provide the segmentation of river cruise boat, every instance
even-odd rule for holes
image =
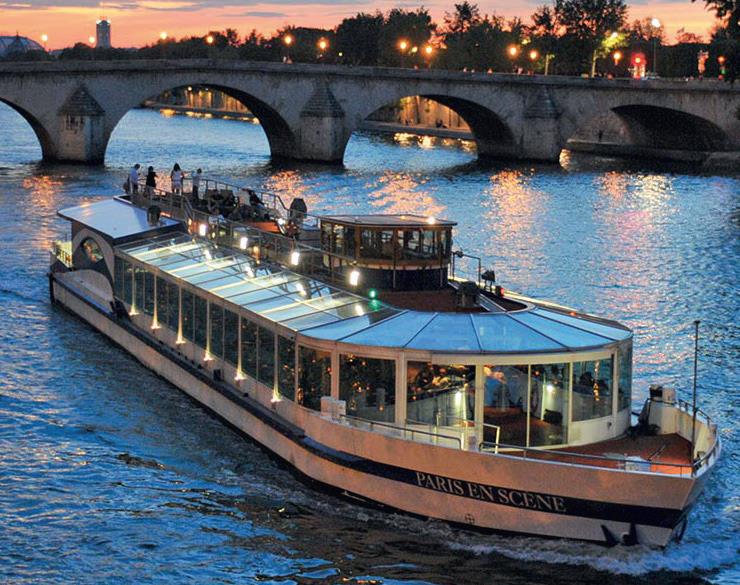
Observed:
[[[334,490],[394,510],[484,530],[618,544],[664,546],[683,535],[689,513],[720,454],[717,427],[700,411],[677,399],[673,389],[654,386],[634,425],[632,409],[632,331],[618,323],[503,290],[477,260],[453,249],[453,221],[410,215],[309,215],[300,201],[288,207],[247,190],[205,185],[203,201],[169,193],[141,192],[61,210],[58,214],[71,223],[71,239],[53,244],[49,277],[52,300],[75,314],[208,409],[293,466],[300,474]],[[460,278],[464,259],[473,264],[472,278]]]

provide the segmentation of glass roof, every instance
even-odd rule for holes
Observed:
[[[120,250],[134,259],[157,268],[179,281],[191,284],[263,318],[286,327],[307,337],[367,346],[405,348],[443,353],[474,353],[495,354],[518,353],[557,353],[600,348],[631,337],[631,332],[617,324],[574,313],[566,313],[535,305],[524,311],[485,313],[441,313],[403,310],[353,294],[273,264],[258,264],[250,257],[234,251],[219,248],[207,239],[178,234],[159,237],[122,246]]]

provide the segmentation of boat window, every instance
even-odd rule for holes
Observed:
[[[168,294],[167,298],[168,304],[166,325],[173,331],[177,332],[179,328],[179,287],[172,283],[168,283]]]
[[[534,365],[530,366],[530,421],[529,446],[557,445],[567,443],[568,405],[569,364],[563,363],[554,364]]]
[[[103,254],[97,242],[92,238],[88,237],[81,242],[80,246],[88,260],[92,263],[96,263],[100,261],[104,258]]]
[[[296,402],[308,408],[315,410],[320,410],[320,404],[321,396],[331,396],[331,353],[299,346],[299,361],[298,384],[296,396]]]
[[[133,302],[133,268],[132,264],[128,262],[124,262],[123,269],[123,301],[132,306]]]
[[[123,300],[124,296],[124,278],[126,261],[116,256],[114,260],[114,293],[116,298]]]
[[[395,420],[395,378],[396,361],[392,360],[369,358],[348,354],[340,356],[339,377],[339,399],[346,401],[346,411],[348,415],[371,420],[391,422]]]
[[[631,404],[632,380],[632,343],[630,342],[619,347],[619,375],[618,398],[618,410],[621,411],[626,408],[629,408]]]
[[[495,443],[498,428],[499,442],[508,445],[526,445],[527,433],[529,366],[525,365],[513,365],[509,366],[483,366],[484,382],[484,430],[484,441]]]
[[[612,415],[613,396],[612,392],[613,384],[613,362],[612,358],[593,361],[577,362],[573,363],[573,392],[572,403],[573,421],[581,421],[604,417]]]
[[[134,270],[135,290],[134,294],[135,306],[137,309],[142,310],[144,305],[145,285],[144,279],[145,279],[146,270],[137,266],[134,266]]]
[[[224,310],[224,358],[227,362],[236,367],[238,364],[238,357],[239,349],[238,345],[239,329],[239,319],[237,314],[228,310]]]
[[[168,301],[169,287],[169,283],[160,277],[157,277],[156,282],[156,293],[157,315],[158,321],[160,325],[167,325],[169,322],[169,317],[168,313],[169,307]]]
[[[204,349],[207,347],[207,301],[201,297],[196,295],[194,298],[195,299],[194,308],[194,342],[199,346]]]
[[[153,273],[145,270],[144,277],[144,297],[143,310],[145,314],[152,316],[154,313],[155,297],[154,282],[155,278]]]
[[[209,345],[209,354],[219,358],[223,357],[223,327],[224,319],[223,308],[217,304],[209,303],[210,330]]]
[[[257,378],[257,325],[243,317],[241,319],[241,368],[242,372],[255,379]]]
[[[273,387],[275,380],[275,337],[273,332],[260,326],[258,332],[258,338],[259,342],[258,349],[258,380],[267,386]]]
[[[295,342],[282,336],[278,336],[278,385],[279,391],[282,397],[292,400],[295,398]]]
[[[364,258],[385,259],[393,259],[394,255],[394,232],[390,230],[364,229],[360,231],[361,237],[360,256]]]
[[[438,426],[468,426],[473,424],[475,397],[475,365],[439,365],[422,362],[407,362],[407,420],[412,423],[416,422]]]
[[[194,321],[193,317],[194,305],[194,297],[193,293],[186,289],[182,289],[181,294],[181,334],[183,339],[190,341],[194,341],[194,334],[193,329]]]

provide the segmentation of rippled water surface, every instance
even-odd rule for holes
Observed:
[[[235,121],[165,118],[149,110],[130,112],[113,134],[105,168],[42,165],[36,139],[21,117],[0,103],[0,525],[0,582],[119,583],[159,582],[230,583],[434,583],[559,584],[740,582],[740,537],[739,384],[740,179],[697,175],[670,169],[639,170],[613,161],[564,160],[564,166],[484,165],[475,161],[474,146],[404,138],[353,137],[343,167],[270,165],[267,143],[259,127]],[[683,543],[661,551],[633,548],[606,549],[578,543],[470,534],[437,523],[378,512],[312,490],[264,452],[204,412],[169,385],[72,316],[49,305],[46,272],[48,244],[67,227],[55,215],[58,208],[116,194],[131,163],[138,161],[164,170],[176,160],[187,170],[200,166],[209,175],[305,198],[311,211],[418,212],[458,220],[457,244],[469,252],[479,251],[506,286],[621,320],[636,332],[634,401],[643,401],[649,382],[674,383],[685,398],[691,390],[692,319],[703,319],[699,386],[702,404],[719,422],[725,451],[710,485],[694,510]]]

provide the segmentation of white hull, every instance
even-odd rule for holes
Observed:
[[[611,537],[629,542],[630,534],[641,544],[664,546],[685,526],[685,516],[700,491],[707,473],[693,477],[618,470],[473,452],[411,441],[347,426],[287,401],[272,403],[270,390],[255,384],[243,386],[214,381],[208,369],[198,369],[186,356],[172,350],[126,321],[118,321],[102,303],[98,306],[87,291],[77,287],[68,274],[53,274],[51,285],[54,299],[135,356],[138,360],[203,405],[289,463],[307,477],[337,489],[408,513],[486,529],[550,537],[559,537],[613,544]]]

